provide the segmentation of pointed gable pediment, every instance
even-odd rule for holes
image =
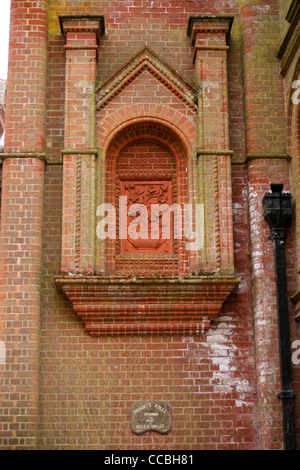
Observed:
[[[197,111],[197,94],[196,90],[181,78],[174,69],[173,69],[149,48],[145,47],[119,70],[107,80],[97,87],[96,92],[96,101],[97,109],[100,110],[104,108],[115,98],[139,77],[142,73],[146,71],[152,75],[155,79],[184,103],[195,112]]]

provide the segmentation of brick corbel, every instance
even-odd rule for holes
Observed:
[[[219,313],[224,302],[241,281],[241,276],[198,276],[178,278],[154,277],[148,278],[97,277],[93,276],[85,277],[58,276],[54,280],[58,289],[63,292],[72,304],[74,310],[83,321],[88,332],[91,336],[130,335],[202,335],[206,333],[212,321]]]

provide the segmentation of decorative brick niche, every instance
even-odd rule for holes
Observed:
[[[174,223],[174,214],[170,214],[169,228],[170,237],[162,239],[162,220],[158,220],[157,227],[159,232],[155,237],[151,234],[152,224],[156,222],[151,220],[153,204],[161,205],[166,204],[170,207],[174,204],[187,202],[187,175],[183,170],[186,166],[186,158],[180,146],[175,144],[175,136],[163,129],[161,125],[152,123],[151,127],[145,118],[140,124],[133,124],[118,134],[109,147],[107,153],[106,178],[106,202],[113,202],[117,209],[117,220],[120,220],[119,205],[119,196],[127,197],[128,204],[124,209],[128,213],[130,208],[142,203],[148,211],[148,225],[145,234],[136,240],[132,240],[129,236],[126,240],[120,240],[120,223],[117,224],[117,241],[105,241],[105,258],[103,262],[103,269],[105,273],[124,276],[133,275],[145,276],[154,275],[176,276],[180,274],[189,273],[186,265],[191,255],[185,250],[183,241],[175,239],[173,231]],[[137,219],[128,216],[127,221],[128,225]]]
[[[210,22],[204,21],[205,29],[198,25],[202,20],[197,17],[189,22],[189,32],[196,47],[195,60],[195,74],[200,87],[199,93],[189,85],[163,60],[147,47],[141,51],[104,83],[95,88],[96,74],[97,45],[104,29],[101,20],[93,18],[67,19],[62,21],[67,53],[64,171],[62,274],[55,279],[58,288],[66,295],[92,335],[171,334],[186,335],[204,334],[228,297],[242,279],[234,274],[232,228],[231,191],[231,152],[229,148],[228,127],[226,55],[229,23],[224,20],[218,21],[216,37]],[[179,239],[174,236],[174,213],[170,221],[170,238],[163,240],[161,224],[156,238],[143,237],[135,238],[128,235],[128,228],[134,219],[129,217],[125,225],[126,237],[122,238],[120,196],[126,197],[126,212],[138,203],[145,205],[148,219],[146,235],[150,234],[153,220],[150,210],[153,204],[191,205],[194,217],[197,203],[204,207],[204,246],[200,249],[188,249],[186,235]],[[96,211],[100,204],[112,204],[116,209],[116,239],[99,240],[96,235],[97,220]],[[205,80],[218,80],[214,77],[215,67],[221,72],[221,89],[211,94],[213,112],[222,108],[213,118],[201,103],[210,96],[205,96]],[[83,120],[80,138],[72,133],[81,118]],[[198,44],[203,35],[207,35],[207,41]],[[71,97],[75,102],[75,107],[70,106]],[[84,119],[79,111],[85,109]],[[213,57],[206,49],[214,51]]]

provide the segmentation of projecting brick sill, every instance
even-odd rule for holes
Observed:
[[[242,278],[238,276],[197,276],[177,278],[159,278],[87,277],[79,277],[59,276],[54,279],[58,289],[65,294],[71,303],[74,310],[84,322],[87,330],[91,335],[98,336],[125,335],[202,335],[206,333],[213,319],[218,315],[224,302],[239,284]]]

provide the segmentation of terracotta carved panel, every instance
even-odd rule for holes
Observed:
[[[115,203],[117,210],[117,217],[118,223],[117,232],[118,236],[115,245],[115,265],[117,273],[128,273],[144,275],[149,273],[156,274],[162,273],[169,274],[177,274],[178,268],[178,240],[174,240],[173,213],[169,209],[177,200],[177,176],[176,161],[174,157],[164,146],[150,140],[138,140],[130,144],[122,150],[117,160],[115,186]],[[121,221],[126,220],[126,237],[121,237]],[[119,196],[125,201],[120,212]]]
[[[172,253],[172,231],[170,213],[167,208],[171,206],[171,188],[170,181],[124,181],[121,186],[122,188],[121,192],[122,196],[127,198],[126,210],[128,215],[127,220],[127,227],[128,239],[122,240],[121,247],[121,253]]]

